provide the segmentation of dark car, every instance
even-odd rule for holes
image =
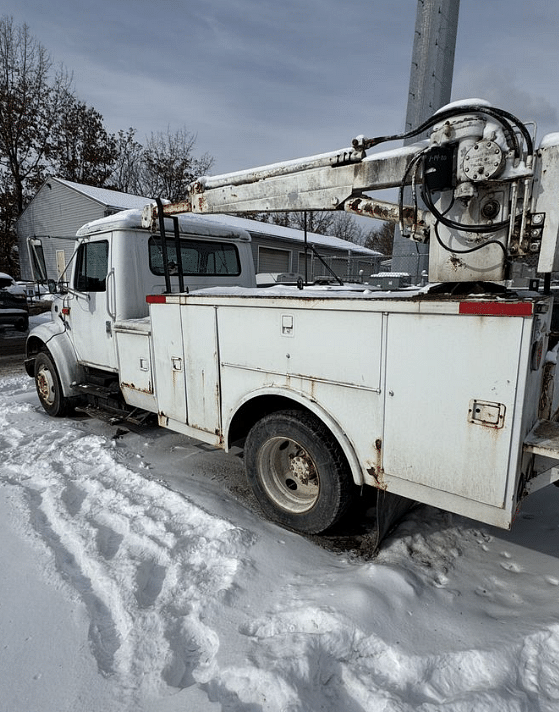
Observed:
[[[27,331],[29,324],[29,315],[26,296],[19,294],[13,294],[0,284],[0,327],[5,326],[11,326],[20,331]]]

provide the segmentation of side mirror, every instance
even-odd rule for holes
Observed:
[[[51,279],[47,279],[47,287],[50,294],[55,294],[57,291],[57,286],[55,280]]]

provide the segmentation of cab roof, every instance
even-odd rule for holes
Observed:
[[[251,240],[249,233],[243,229],[216,222],[205,216],[187,214],[178,217],[180,235],[198,235],[247,241]],[[83,237],[120,230],[140,230],[147,233],[147,229],[142,227],[142,211],[138,209],[131,209],[118,212],[106,217],[89,222],[82,226],[77,232],[77,237]],[[165,225],[168,237],[172,238],[173,226],[170,218],[165,218]]]

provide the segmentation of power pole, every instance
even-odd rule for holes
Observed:
[[[460,0],[418,0],[406,117],[406,131],[418,126],[436,111],[450,101],[451,95]],[[428,268],[428,245],[413,243],[401,236],[397,228],[395,232],[392,265],[392,271],[410,273],[413,283],[420,283],[422,272]],[[410,142],[418,141],[418,137],[414,137]]]

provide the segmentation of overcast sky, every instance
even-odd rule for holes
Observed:
[[[149,0],[49,0],[2,0],[0,14],[12,16],[17,24],[26,24],[55,60],[72,72],[78,97],[101,113],[109,132],[134,127],[141,144],[150,133],[185,128],[197,135],[197,153],[209,152],[215,159],[214,174],[347,147],[356,134],[375,135],[399,132],[404,129],[417,0]],[[558,43],[559,3],[551,0],[461,0],[452,98],[481,97],[539,125],[538,135],[559,129]]]

